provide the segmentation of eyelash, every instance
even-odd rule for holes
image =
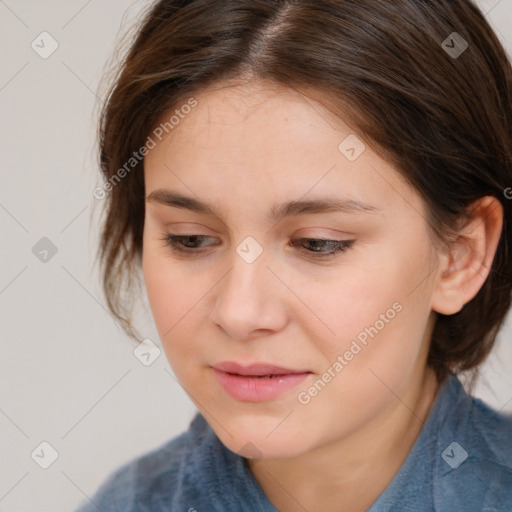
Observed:
[[[355,240],[334,240],[319,238],[302,238],[291,241],[291,246],[297,246],[301,242],[324,242],[335,246],[329,251],[319,251],[304,249],[308,254],[310,256],[317,259],[334,257],[339,253],[345,252],[347,250],[352,246]],[[174,252],[180,254],[191,256],[197,256],[206,251],[203,250],[197,250],[197,248],[185,248],[179,245],[183,239],[199,239],[199,243],[203,239],[212,238],[205,235],[173,235],[166,233],[162,233],[163,237],[160,239]]]

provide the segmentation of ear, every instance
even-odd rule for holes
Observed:
[[[468,209],[469,219],[464,220],[464,225],[459,230],[457,239],[449,245],[448,249],[439,254],[439,265],[437,277],[433,290],[431,307],[434,311],[446,315],[451,315],[460,311],[464,305],[474,298],[485,282],[490,271],[501,234],[503,222],[503,208],[499,200],[492,196],[485,196],[472,203]]]

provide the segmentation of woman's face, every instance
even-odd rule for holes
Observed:
[[[152,133],[155,146],[145,157],[146,211],[143,240],[143,272],[150,305],[168,360],[179,381],[225,445],[239,454],[248,442],[263,458],[291,457],[345,437],[370,424],[396,404],[423,375],[433,317],[431,302],[437,266],[434,249],[428,234],[423,201],[397,172],[354,136],[350,128],[315,101],[294,91],[257,84],[206,91],[164,117],[168,127]],[[221,365],[227,362],[263,366],[243,369]],[[165,242],[167,235],[173,239],[179,252]],[[273,377],[254,376],[272,373]]]

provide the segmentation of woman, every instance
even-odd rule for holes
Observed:
[[[160,1],[150,7],[115,79],[101,118],[100,156],[105,185],[95,192],[107,200],[100,251],[109,308],[130,335],[141,339],[131,323],[124,290],[141,269],[154,320],[171,368],[199,411],[187,432],[117,469],[80,511],[188,511],[453,511],[510,510],[512,506],[512,421],[465,392],[456,373],[477,368],[489,353],[511,303],[512,265],[509,250],[512,239],[512,70],[505,52],[477,7],[468,0],[400,0],[272,0]]]

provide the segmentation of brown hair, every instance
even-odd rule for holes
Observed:
[[[455,233],[456,219],[467,215],[469,204],[486,195],[496,196],[504,207],[504,228],[489,276],[477,295],[456,315],[437,314],[428,361],[442,381],[449,373],[478,367],[490,351],[511,303],[512,263],[508,247],[512,240],[512,203],[505,191],[512,183],[512,69],[504,49],[479,9],[469,0],[160,0],[149,8],[117,72],[102,111],[100,123],[100,161],[107,201],[98,254],[102,265],[103,285],[109,309],[129,336],[138,337],[131,320],[134,276],[140,271],[145,194],[142,158],[127,169],[126,165],[164,115],[207,87],[243,77],[321,93],[332,111],[344,116],[361,138],[393,164],[423,198],[427,207],[429,228],[441,242]],[[450,54],[448,48],[464,49],[455,45],[452,33],[457,32],[469,46],[459,55]]]

